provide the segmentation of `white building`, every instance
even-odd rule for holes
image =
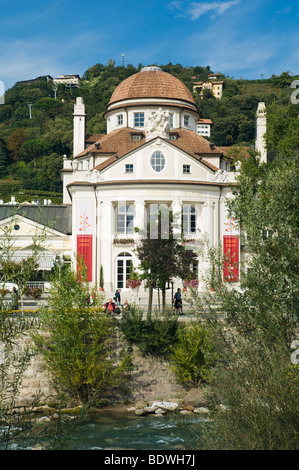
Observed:
[[[197,122],[197,133],[202,136],[208,138],[211,136],[211,130],[212,124],[213,124],[211,119],[199,119]]]
[[[192,94],[181,81],[157,67],[148,67],[124,80],[115,90],[106,109],[107,133],[86,147],[85,124],[85,108],[82,98],[77,98],[74,110],[74,160],[65,159],[62,174],[64,190],[64,204],[72,206],[72,252],[84,254],[91,283],[99,286],[100,267],[103,268],[105,292],[113,293],[118,287],[125,291],[131,265],[137,267],[138,263],[134,251],[134,245],[141,233],[135,231],[135,227],[145,230],[152,208],[162,204],[168,207],[183,224],[186,245],[197,250],[206,238],[214,245],[224,242],[225,238],[237,240],[236,250],[239,258],[239,238],[232,220],[227,217],[225,198],[231,196],[230,183],[234,182],[234,171],[223,171],[223,162],[227,159],[222,149],[210,143],[197,132],[198,113]],[[201,280],[200,274],[206,267],[199,263],[197,276]],[[182,287],[182,281],[178,281],[178,287]],[[201,282],[198,288],[204,289]]]
[[[68,85],[68,86],[77,88],[78,87],[80,86],[80,76],[75,74],[70,74],[72,75],[60,75],[53,79],[53,83],[57,85],[62,84]]]

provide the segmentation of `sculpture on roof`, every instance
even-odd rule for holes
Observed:
[[[169,114],[168,110],[163,110],[160,108],[154,112],[147,110],[145,117],[145,124],[146,140],[148,140],[158,136],[166,138],[170,137],[169,136],[170,125],[169,122]]]

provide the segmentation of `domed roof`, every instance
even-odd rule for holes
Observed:
[[[139,72],[129,77],[117,86],[112,95],[108,106],[117,102],[129,99],[152,98],[161,98],[181,100],[195,105],[194,98],[189,90],[180,80],[158,67],[145,67]]]

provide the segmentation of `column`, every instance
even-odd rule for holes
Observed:
[[[202,227],[201,225],[203,244],[204,242],[203,258],[199,264],[199,290],[204,291],[206,286],[206,282],[208,278],[210,267],[210,261],[208,255],[209,248],[210,248],[214,245],[213,240],[213,230],[214,208],[214,203],[210,200],[208,200],[203,203],[202,210]]]
[[[177,200],[172,201],[173,221],[173,235],[175,239],[180,239],[181,237],[181,231],[182,211],[182,202]]]
[[[107,291],[112,291],[113,283],[112,249],[114,234],[114,209],[113,205],[111,201],[104,201],[101,205],[100,223],[101,243],[101,263],[103,267],[104,281],[104,289]]]
[[[134,222],[134,226],[138,228],[139,230],[140,231],[136,233],[136,238],[137,240],[145,235],[146,225],[145,215],[146,215],[145,205],[145,201],[142,199],[136,199],[134,203],[135,211]]]

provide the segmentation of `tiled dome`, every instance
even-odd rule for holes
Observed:
[[[115,90],[112,95],[108,106],[117,102],[129,99],[152,98],[163,98],[181,100],[195,105],[195,102],[191,93],[185,85],[178,79],[170,74],[163,71],[158,67],[145,67],[144,69],[124,80]]]

